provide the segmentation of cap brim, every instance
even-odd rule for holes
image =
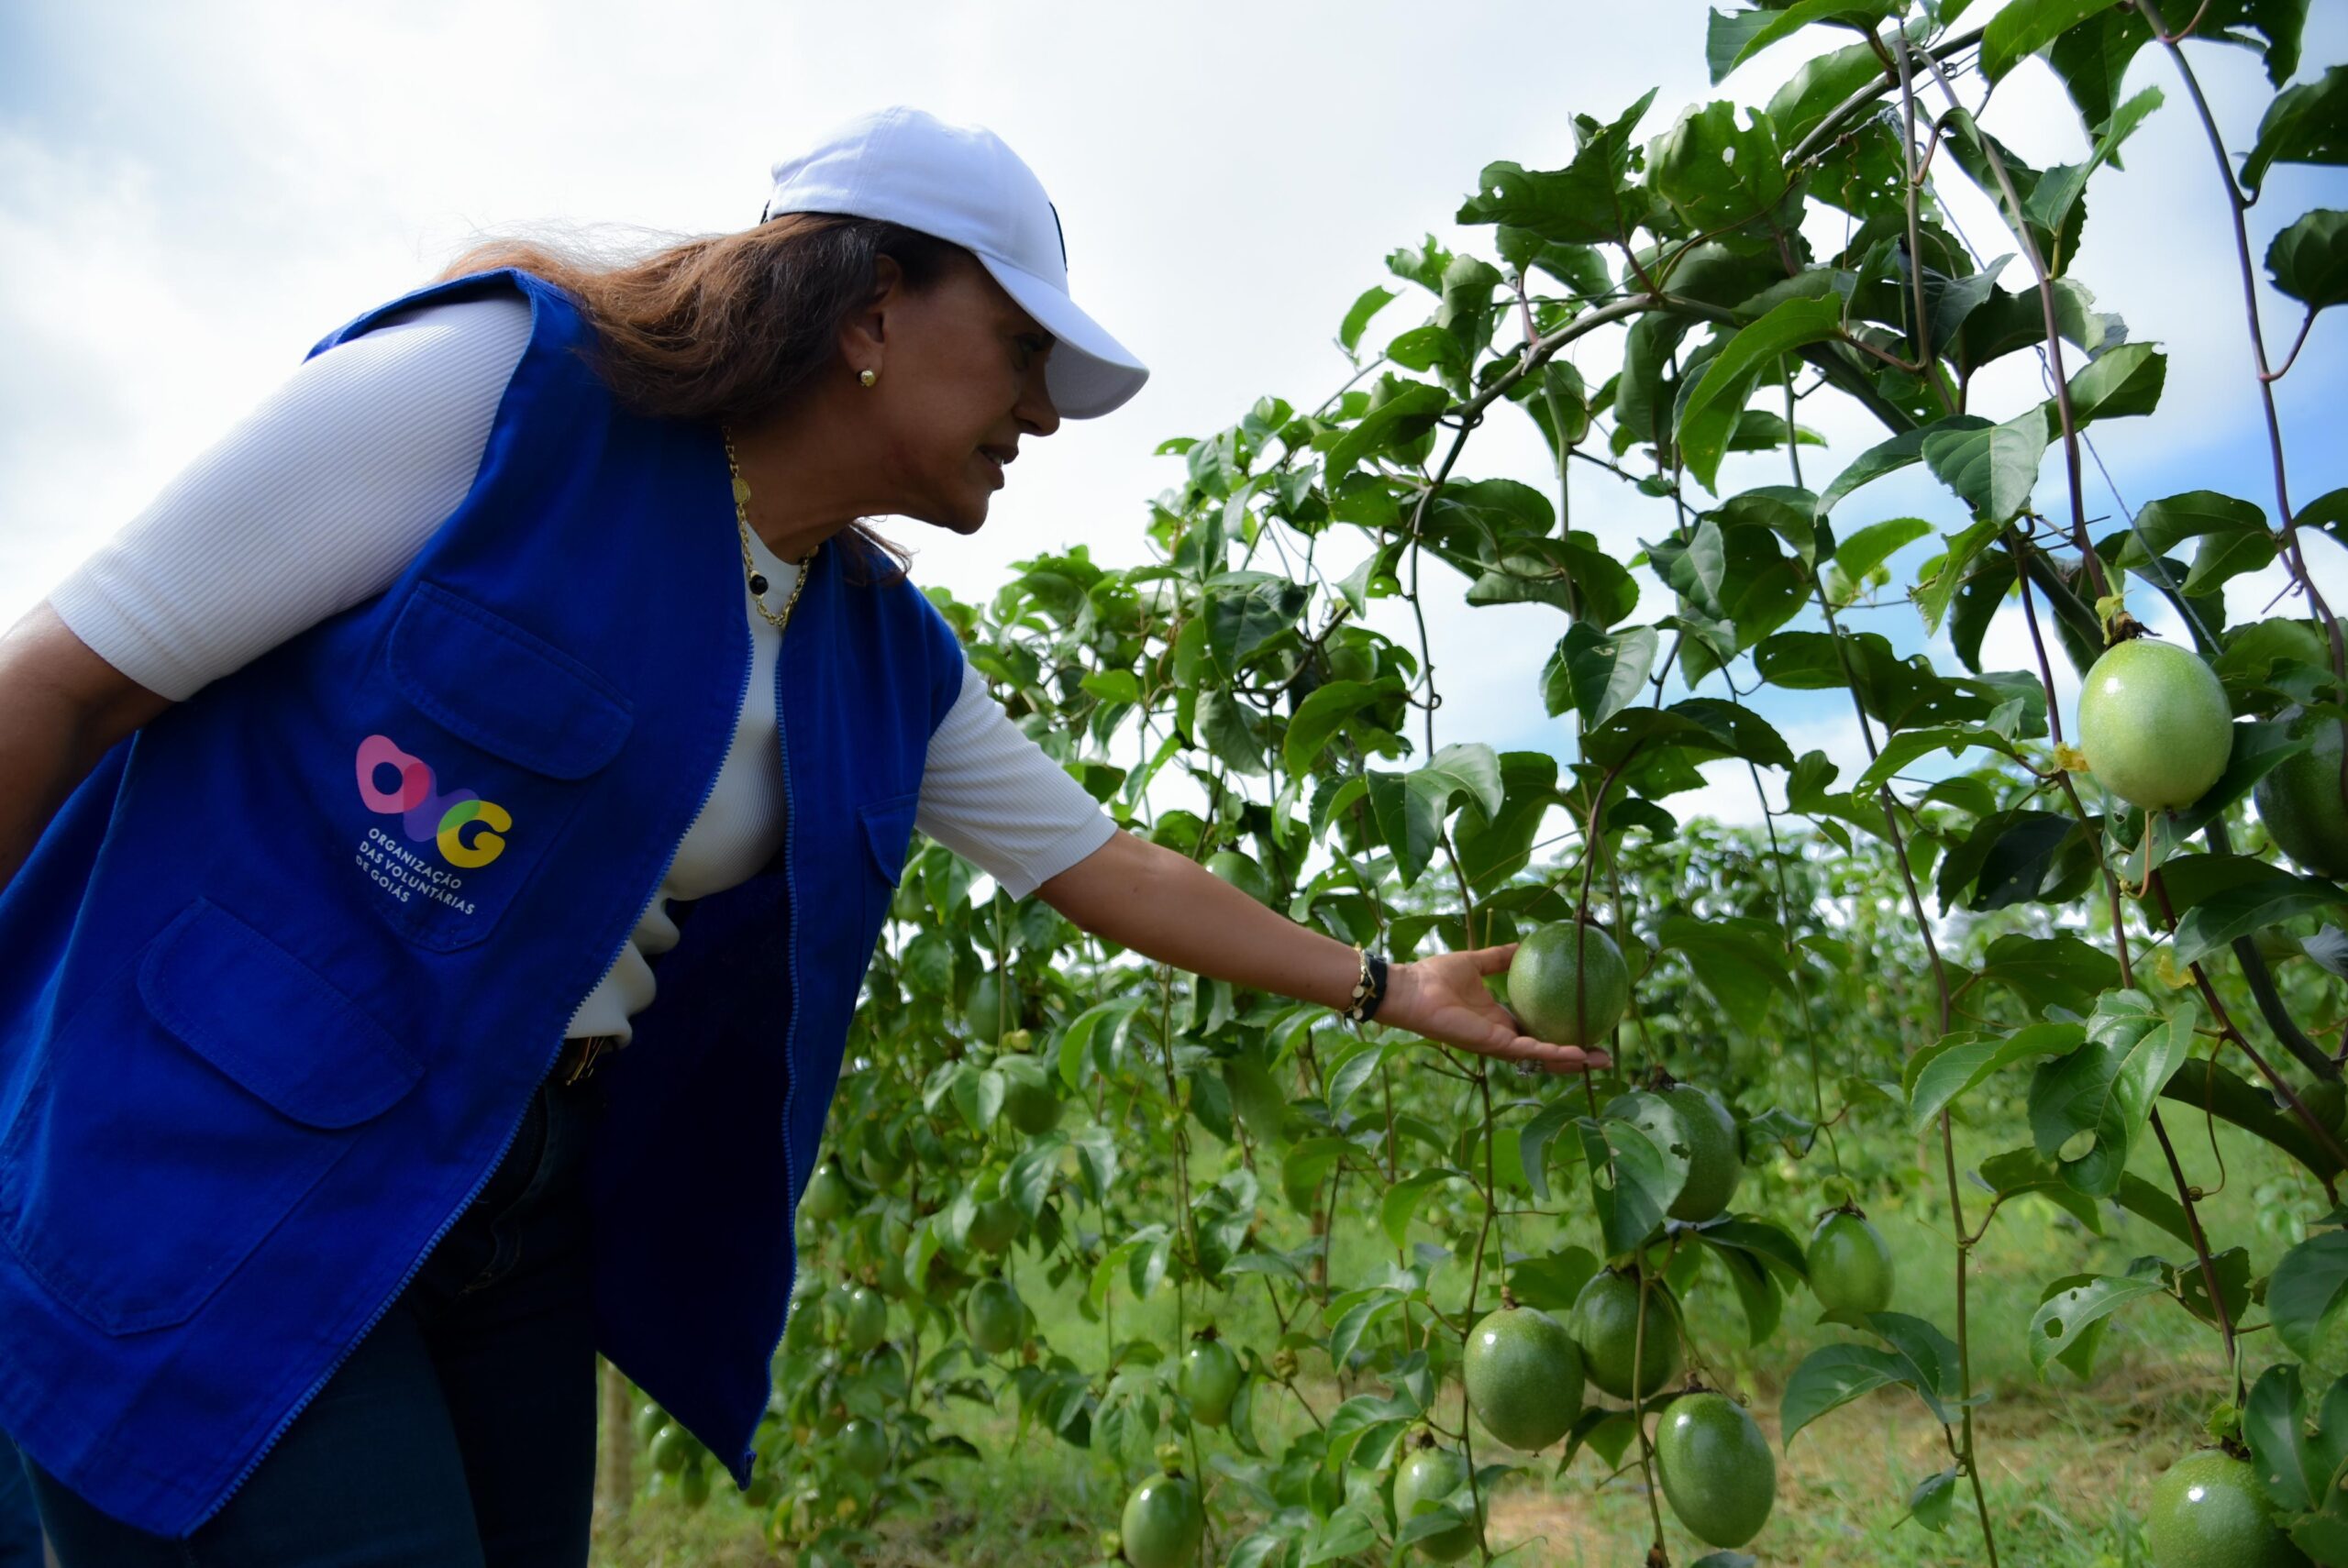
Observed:
[[[1049,282],[983,253],[974,253],[1000,285],[1058,340],[1047,363],[1046,381],[1057,410],[1063,418],[1094,418],[1114,411],[1139,391],[1148,378],[1149,370],[1072,302],[1066,293]]]

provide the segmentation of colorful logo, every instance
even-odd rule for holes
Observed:
[[[501,854],[513,823],[505,809],[463,788],[438,794],[432,767],[378,733],[360,742],[355,758],[358,788],[363,802],[375,813],[400,816],[404,835],[413,842],[436,841],[440,855],[452,866],[472,868],[488,865]],[[389,792],[377,788],[379,770],[388,766],[398,773],[398,788]],[[469,843],[461,834],[466,825],[481,823]]]

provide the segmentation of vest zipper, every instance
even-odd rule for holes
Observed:
[[[503,1164],[529,1112],[527,1101],[503,1139],[497,1156],[481,1175],[456,1210],[444,1220],[404,1274],[396,1286],[370,1317],[367,1323],[287,1412],[216,1502],[191,1525],[191,1531],[210,1519],[229,1501],[288,1430],[404,1294],[444,1237],[463,1216]],[[738,726],[741,703],[747,697],[748,679],[754,666],[755,644],[745,620],[743,670],[737,685],[735,723]],[[637,905],[637,916],[664,882],[681,845],[681,833],[678,844],[671,846],[649,891]],[[695,812],[688,820],[688,829],[708,802],[722,774],[725,754],[721,751],[718,767],[710,774]],[[547,1055],[538,1077],[542,1080],[559,1061],[563,1043],[559,1035],[554,1047]],[[620,943],[605,961],[600,973],[608,971],[636,928],[633,919]],[[780,732],[780,658],[778,655],[778,728]],[[786,1120],[785,1150],[788,1164],[788,1138]],[[786,1111],[790,1101],[787,1077]],[[788,802],[788,774],[786,769],[786,799]],[[796,1262],[794,1236],[794,1285]]]
[[[783,857],[788,927],[786,970],[790,998],[784,1048],[785,1093],[781,1132],[785,1165],[786,1220],[784,1234],[791,1252],[791,1268],[783,1317],[762,1364],[769,1369],[769,1395],[771,1399],[771,1367],[781,1346],[797,1296],[799,1259],[797,1254],[795,1165],[791,1149],[791,1111],[796,1086],[794,1048],[801,995],[796,965],[800,907],[796,892],[795,862],[792,851],[798,812],[792,792],[783,695],[784,656],[787,651],[787,624],[779,642],[775,668],[775,705],[779,754],[781,757],[785,808]],[[738,1485],[747,1488],[755,1461],[756,1423],[748,1445],[732,1468]],[[804,569],[815,569],[812,559]]]

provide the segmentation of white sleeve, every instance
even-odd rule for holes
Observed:
[[[991,875],[1013,899],[1026,898],[1040,884],[1087,856],[1114,835],[1116,823],[1073,777],[1015,724],[974,668],[965,660],[961,691],[930,740],[915,822],[916,827]]]
[[[528,340],[531,308],[521,297],[504,295],[426,305],[306,360],[265,401],[190,465],[47,596],[61,619],[111,666],[158,694],[178,701],[323,619],[386,589],[471,489],[503,393]]]

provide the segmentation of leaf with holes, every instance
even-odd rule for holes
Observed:
[[[2056,1159],[2066,1180],[2078,1191],[2093,1197],[2110,1196],[2119,1186],[2133,1140],[2141,1131],[2156,1097],[2190,1047],[2197,1011],[2190,1004],[2164,1012],[2143,992],[2126,988],[2103,996],[2088,1021],[2087,1042],[2070,1054],[2038,1068],[2029,1092],[2029,1113],[2038,1153]]]

